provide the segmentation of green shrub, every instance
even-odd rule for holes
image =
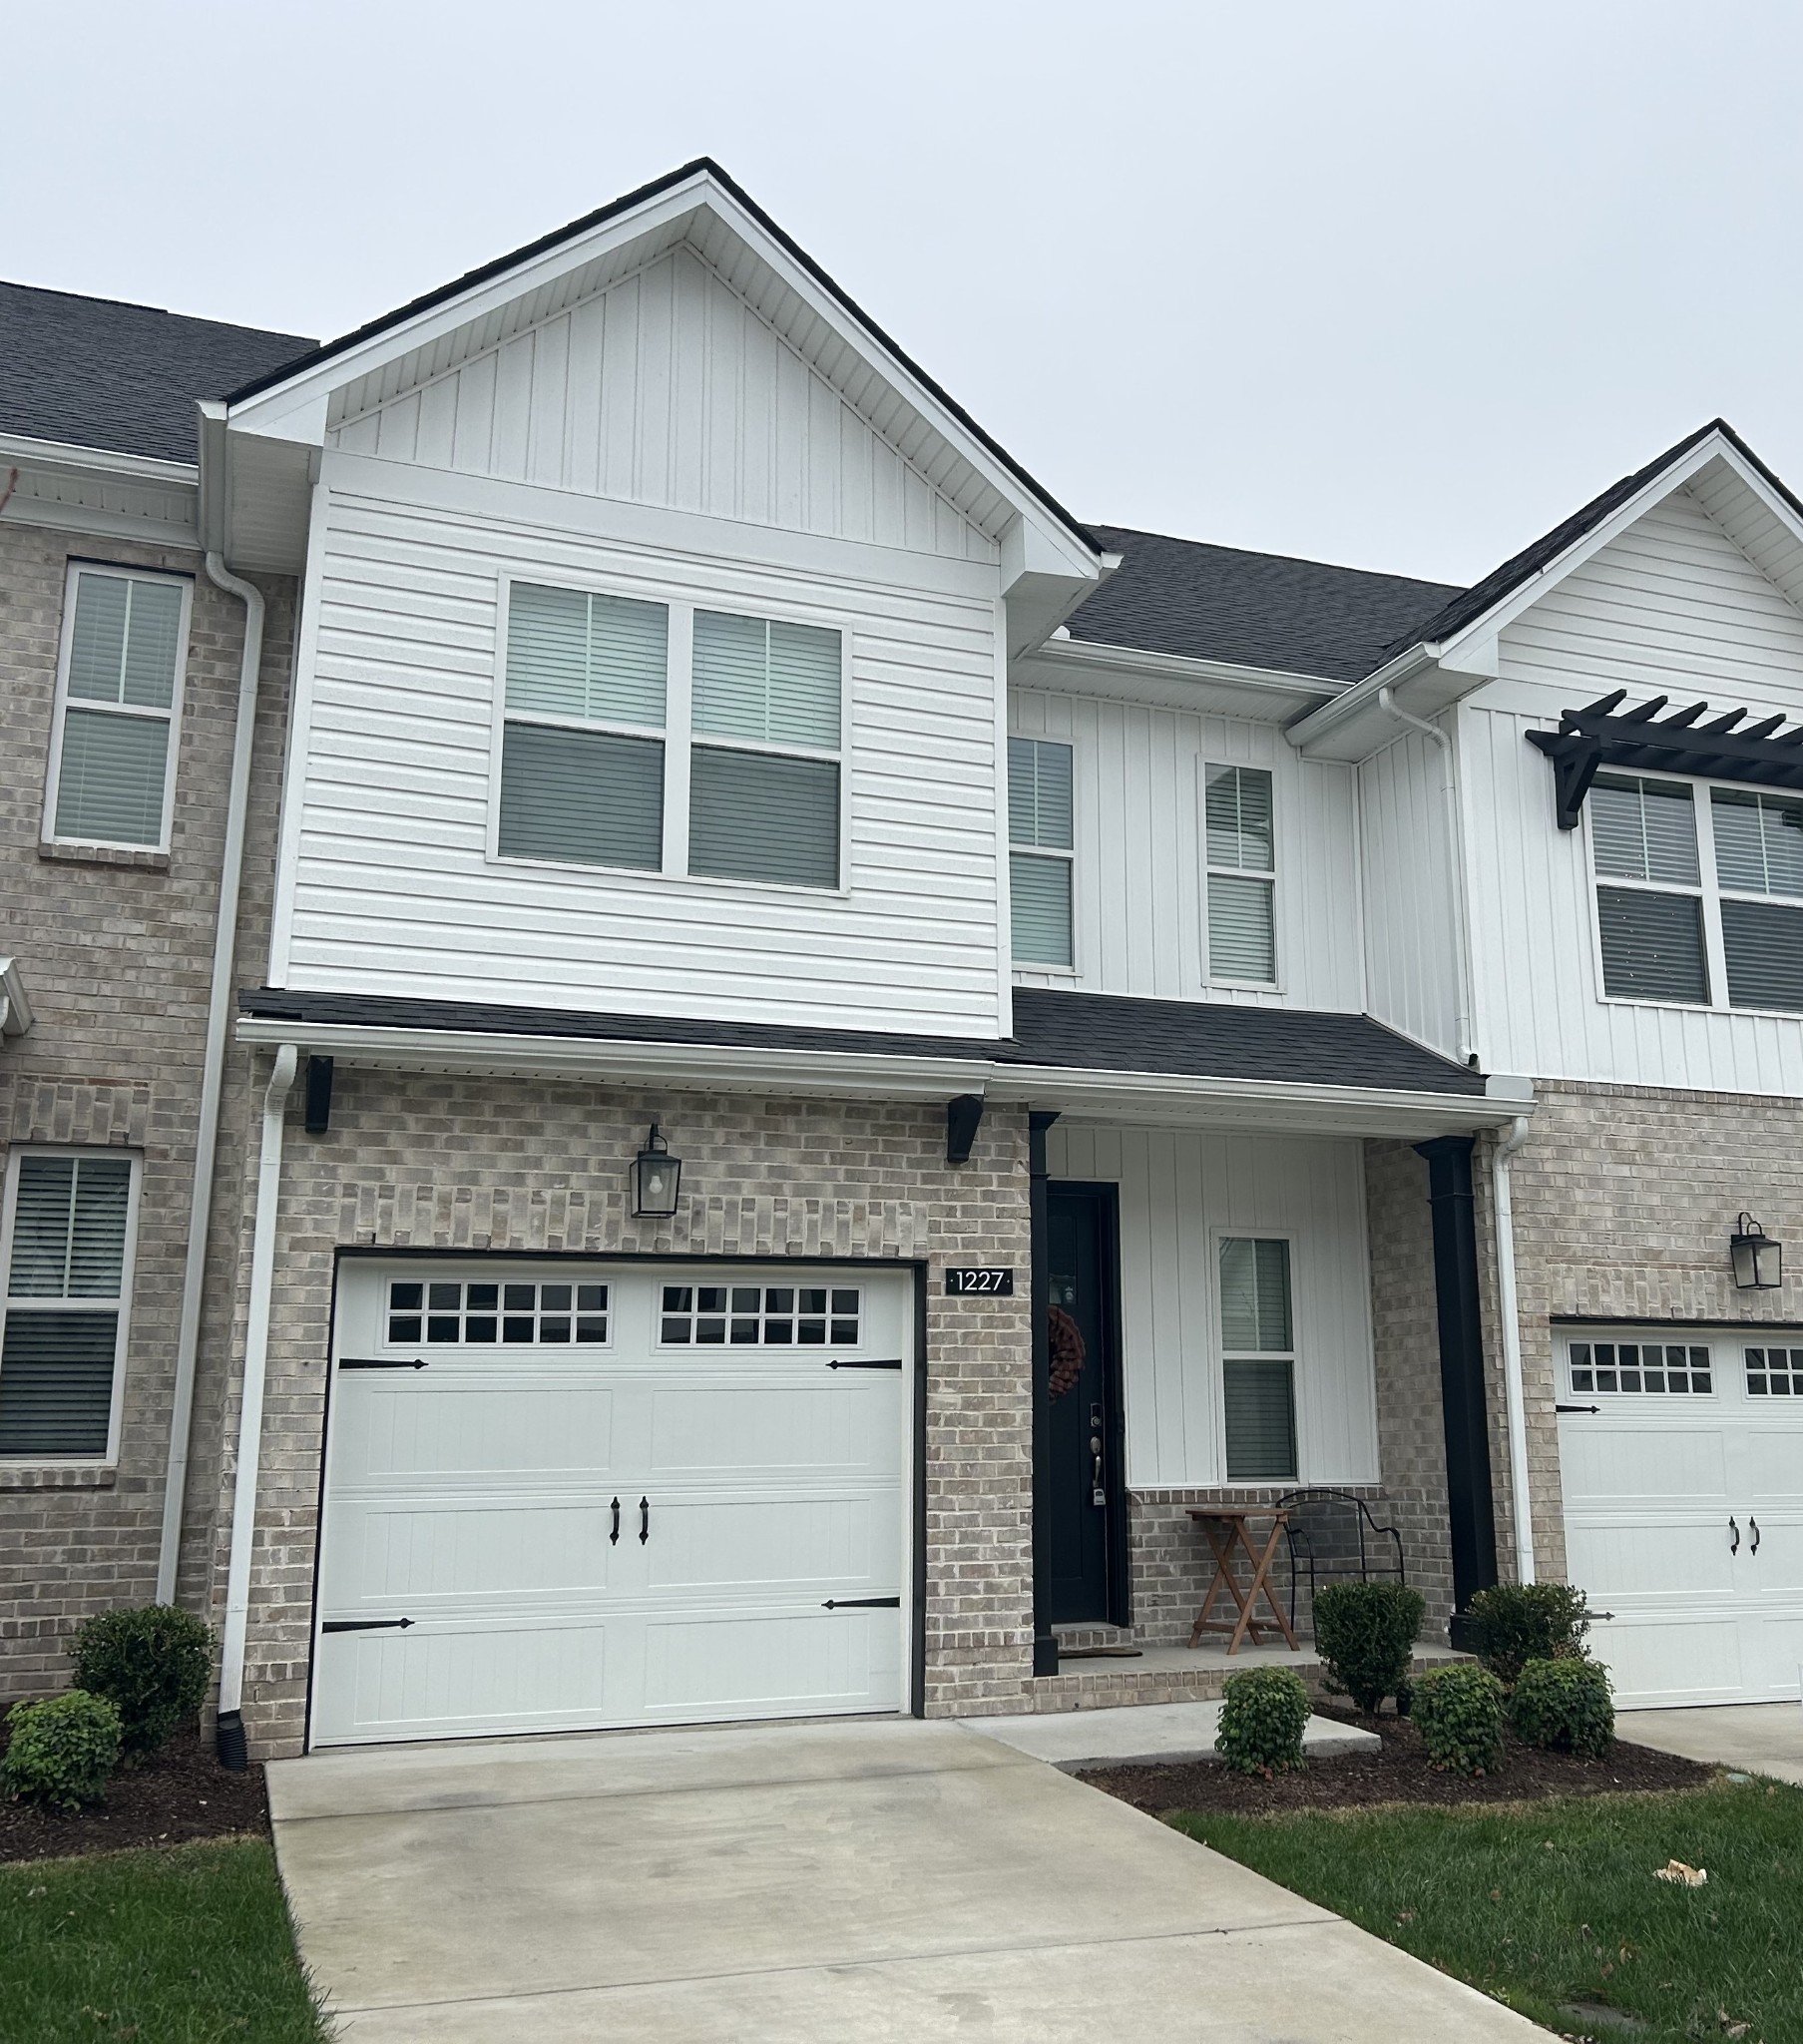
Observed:
[[[1269,1667],[1242,1670],[1228,1677],[1214,1750],[1229,1766],[1248,1774],[1270,1774],[1303,1766],[1302,1736],[1310,1715],[1310,1698],[1304,1682],[1290,1669]]]
[[[1529,1660],[1518,1678],[1508,1706],[1516,1735],[1532,1746],[1593,1757],[1605,1754],[1613,1740],[1614,1720],[1610,1683],[1605,1669],[1589,1660],[1571,1658]]]
[[[138,1759],[158,1751],[181,1724],[195,1716],[206,1699],[212,1668],[212,1634],[203,1621],[171,1605],[114,1610],[88,1619],[79,1627],[71,1647],[78,1687],[108,1700],[118,1709],[127,1756]]]
[[[1415,1679],[1412,1715],[1431,1764],[1439,1770],[1475,1776],[1495,1771],[1501,1760],[1504,1689],[1490,1670],[1470,1662],[1454,1662],[1432,1669]]]
[[[10,1740],[2,1769],[6,1790],[13,1798],[72,1810],[99,1799],[121,1754],[122,1736],[120,1715],[109,1701],[77,1689],[48,1699],[14,1705],[8,1717]]]
[[[1469,1606],[1472,1647],[1482,1661],[1506,1685],[1512,1687],[1528,1661],[1582,1657],[1590,1618],[1583,1592],[1567,1583],[1503,1584],[1474,1595]]]
[[[1316,1649],[1326,1666],[1330,1687],[1350,1696],[1357,1708],[1368,1715],[1376,1712],[1385,1698],[1407,1687],[1413,1650],[1423,1619],[1424,1601],[1420,1592],[1395,1582],[1340,1582],[1323,1586],[1314,1598],[1314,1633]]]

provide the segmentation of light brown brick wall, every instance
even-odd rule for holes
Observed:
[[[0,1465],[0,1697],[57,1688],[67,1682],[66,1638],[82,1615],[153,1596],[168,1446],[172,1371],[188,1221],[204,1030],[241,650],[243,605],[208,583],[198,554],[33,528],[8,520],[0,526],[0,951],[17,954],[37,1018],[31,1032],[0,1047],[0,1150],[25,1141],[124,1147],[143,1155],[143,1186],[118,1466],[104,1472]],[[190,573],[196,585],[179,750],[172,847],[168,859],[41,857],[40,830],[67,563],[71,557]],[[291,585],[270,581],[256,766],[258,805],[247,852],[244,930],[264,923],[291,633]]]

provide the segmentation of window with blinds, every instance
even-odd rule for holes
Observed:
[[[1018,964],[1069,967],[1074,964],[1073,890],[1074,870],[1074,754],[1069,743],[1011,737],[1008,743],[1008,783],[1013,960]]]
[[[1728,1002],[1734,1007],[1803,1012],[1803,801],[1762,791],[1716,788],[1711,791],[1710,808]]]
[[[1206,873],[1207,971],[1209,979],[1272,986],[1277,979],[1274,920],[1274,846],[1272,774],[1266,769],[1205,764],[1202,768]]]
[[[42,1461],[103,1459],[113,1450],[110,1437],[115,1384],[124,1330],[132,1217],[133,1161],[113,1155],[19,1151],[14,1156],[3,1254],[6,1282],[0,1327],[0,1458]]]
[[[44,832],[52,840],[159,849],[167,845],[190,585],[183,579],[83,566],[70,570]]]
[[[1599,940],[1605,993],[1615,998],[1707,1004],[1710,996],[1694,800],[1688,784],[1598,773],[1586,802],[1595,870]]]
[[[1294,1343],[1289,1241],[1282,1239],[1223,1238],[1218,1246],[1226,1475],[1231,1482],[1293,1479],[1298,1475],[1294,1399]]]

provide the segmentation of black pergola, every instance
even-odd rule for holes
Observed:
[[[1598,768],[1605,766],[1752,782],[1803,790],[1803,724],[1779,737],[1784,716],[1776,715],[1743,725],[1750,712],[1735,708],[1702,724],[1710,705],[1701,701],[1660,719],[1670,698],[1661,695],[1618,715],[1627,692],[1620,689],[1583,708],[1563,712],[1558,732],[1530,731],[1527,741],[1548,756],[1554,766],[1557,822],[1563,831],[1578,824],[1584,798]]]

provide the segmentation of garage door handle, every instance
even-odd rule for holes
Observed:
[[[1737,1554],[1740,1541],[1740,1533],[1736,1520],[1731,1516],[1728,1522],[1731,1536],[1730,1554]]]
[[[1750,1554],[1756,1556],[1759,1550],[1760,1540],[1760,1530],[1757,1525],[1756,1519],[1749,1517],[1749,1527],[1751,1535]]]
[[[641,1513],[641,1528],[639,1536],[641,1544],[645,1544],[649,1539],[649,1498],[642,1496],[640,1509]]]
[[[610,1544],[617,1544],[620,1536],[620,1527],[621,1509],[620,1500],[616,1496],[612,1501],[611,1507],[612,1515],[612,1527],[610,1535]]]
[[[427,1366],[427,1359],[400,1360],[384,1358],[340,1357],[337,1367],[341,1370],[422,1369]]]
[[[899,1609],[900,1603],[899,1596],[851,1599],[826,1600],[821,1608],[829,1610],[860,1608],[880,1608]]]

